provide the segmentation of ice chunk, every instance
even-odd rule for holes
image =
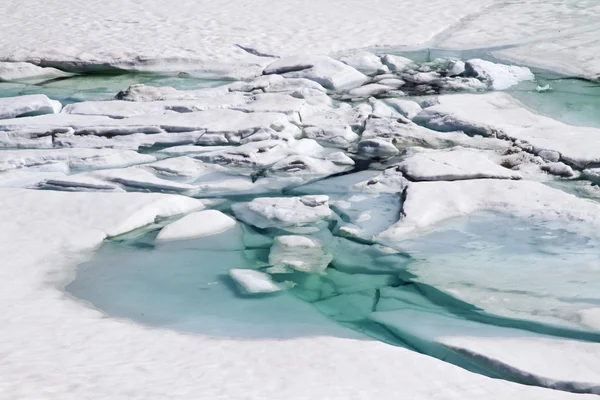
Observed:
[[[345,98],[352,99],[367,98],[373,96],[378,96],[394,94],[401,95],[404,93],[399,93],[394,90],[388,86],[383,84],[377,83],[372,83],[356,88],[350,90],[342,97]]]
[[[276,198],[257,198],[248,203],[240,203],[232,205],[232,209],[238,219],[260,228],[275,227],[289,227],[310,224],[328,219],[332,213],[328,205],[328,196],[304,196],[302,197]]]
[[[531,80],[535,78],[532,72],[527,67],[510,66],[501,64],[497,64],[487,61],[479,59],[470,59],[465,64],[465,75],[477,78],[487,83],[489,87],[495,90],[503,90],[509,87],[517,84],[522,81]]]
[[[269,254],[269,262],[275,269],[284,271],[289,269],[307,273],[319,274],[323,274],[333,258],[331,254],[323,249],[319,243],[309,237],[292,235],[285,236],[277,236],[274,241]]]
[[[86,176],[90,176],[101,179],[120,184],[134,190],[143,190],[164,192],[185,193],[193,191],[197,188],[192,185],[160,178],[153,173],[146,169],[138,167],[131,167],[119,169],[110,169],[95,171],[90,173],[86,173]]]
[[[62,107],[61,103],[55,100],[51,100],[45,95],[40,94],[38,95],[29,95],[13,97],[0,98],[0,119],[8,119],[23,116],[27,116],[47,114],[54,114],[60,112]]]
[[[369,74],[374,74],[385,69],[386,68],[382,62],[379,56],[369,52],[359,50],[345,55],[339,58],[339,60],[348,65],[364,73]]]
[[[409,100],[393,98],[383,100],[384,102],[393,108],[402,115],[410,120],[412,120],[422,109],[420,105],[416,102]]]
[[[383,64],[384,64],[392,71],[402,71],[414,65],[413,61],[407,58],[399,56],[391,55],[388,54],[383,56],[381,60]]]
[[[278,60],[268,65],[263,72],[265,74],[281,74],[288,78],[303,78],[315,81],[327,89],[338,90],[350,89],[362,85],[367,79],[367,77],[355,69],[341,62],[325,56],[290,56]]]
[[[414,149],[397,165],[405,176],[414,181],[429,181],[444,180],[449,181],[456,180],[490,178],[501,179],[521,179],[521,175],[515,172],[501,166],[493,162],[480,151],[461,148],[460,147],[447,150],[438,150]]]
[[[386,169],[381,173],[366,180],[356,183],[352,188],[369,193],[402,193],[410,182],[405,178],[402,169],[398,166],[393,166]]]
[[[273,282],[269,275],[259,271],[247,269],[234,268],[229,270],[230,277],[242,288],[245,293],[249,294],[272,293],[282,290],[280,286]]]
[[[157,242],[191,239],[214,235],[224,232],[232,228],[237,224],[236,220],[216,210],[203,210],[186,215],[178,220],[167,225],[161,230],[156,238]]]
[[[391,143],[385,140],[377,138],[371,139],[366,139],[359,141],[358,146],[357,153],[362,156],[370,159],[381,158],[389,158],[393,157],[398,154],[399,154],[399,150]]]

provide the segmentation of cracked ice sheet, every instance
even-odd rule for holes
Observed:
[[[324,54],[337,51],[383,45],[396,46],[418,46],[465,16],[496,2],[488,0],[475,3],[464,0],[434,0],[418,7],[406,0],[391,3],[383,0],[374,0],[367,9],[359,0],[322,2],[316,0],[279,2],[261,0],[250,3],[240,0],[217,5],[185,0],[172,7],[159,0],[145,0],[141,2],[113,0],[95,3],[93,7],[71,0],[62,1],[59,8],[53,1],[42,4],[32,0],[19,1],[10,0],[2,6],[7,12],[0,15],[0,23],[3,27],[3,45],[0,56],[4,60],[30,60],[55,65],[66,65],[76,68],[83,68],[87,65],[112,66],[128,69],[161,69],[219,71],[235,76],[260,73],[260,66],[272,59],[251,55],[234,44],[257,48],[260,52],[282,56],[301,53]],[[161,35],[156,35],[156,26],[160,26]],[[94,33],[93,37],[88,34],[91,29]]]
[[[41,396],[68,399],[104,399],[197,398],[199,392],[207,398],[238,398],[243,395],[247,399],[325,397],[332,399],[358,399],[373,395],[389,400],[398,398],[398,381],[402,382],[402,395],[417,399],[521,399],[582,399],[587,397],[504,382],[473,374],[452,365],[403,349],[372,341],[360,341],[330,337],[299,338],[284,341],[262,340],[228,340],[181,334],[173,331],[148,329],[125,320],[117,321],[62,295],[54,285],[47,285],[48,279],[62,281],[80,258],[75,256],[77,251],[89,250],[98,245],[107,234],[119,234],[153,221],[155,216],[187,212],[202,205],[198,201],[175,196],[143,194],[60,193],[56,192],[1,189],[0,194],[0,219],[5,222],[0,233],[0,308],[4,328],[0,331],[5,361],[0,367],[4,380],[3,393],[10,398],[36,399]],[[78,376],[78,385],[70,385],[68,377]],[[55,368],[60,369],[60,374],[47,373]]]

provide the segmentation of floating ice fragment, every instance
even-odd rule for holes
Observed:
[[[271,293],[280,291],[281,287],[274,283],[268,274],[259,271],[248,269],[240,269],[236,268],[229,270],[229,274],[243,291],[248,294],[252,294]]]

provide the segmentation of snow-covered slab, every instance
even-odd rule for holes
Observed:
[[[438,132],[418,125],[405,118],[371,118],[367,120],[364,132],[362,134],[362,139],[381,139],[395,143],[398,147],[419,146],[437,148],[450,147],[458,145],[466,147],[488,149],[509,148],[510,144],[494,138],[470,137],[461,132]]]
[[[236,147],[228,148],[211,152],[201,153],[194,157],[206,162],[236,167],[253,168],[263,168],[271,165],[293,153],[287,142],[276,140],[264,140],[266,141],[252,142]]]
[[[354,165],[354,161],[347,157],[339,164],[333,161],[325,159],[319,159],[305,155],[293,155],[277,162],[270,167],[267,173],[277,176],[292,177],[296,176],[299,177],[308,176],[315,177],[324,177],[335,174],[344,172],[353,169]]]
[[[196,179],[205,175],[216,172],[227,172],[227,169],[214,165],[208,165],[199,160],[186,156],[179,156],[158,161],[150,164],[146,164],[145,167],[152,170],[161,175],[169,177],[186,178]]]
[[[282,272],[293,270],[307,273],[320,274],[324,274],[326,269],[333,258],[332,254],[322,248],[321,244],[316,240],[306,236],[290,235],[284,236],[276,236],[270,251],[268,261],[271,266],[273,271]]]
[[[107,169],[86,173],[86,176],[90,176],[122,185],[133,190],[137,190],[165,192],[184,193],[192,191],[197,188],[193,185],[161,178],[157,176],[149,170],[144,168],[134,167],[115,169]]]
[[[525,218],[533,217],[551,222],[559,219],[567,228],[571,222],[578,229],[584,228],[594,230],[600,226],[600,204],[581,198],[533,181],[519,181],[482,179],[450,182],[422,182],[410,184],[404,203],[402,216],[398,222],[378,237],[382,240],[394,241],[409,233],[428,228],[444,220],[477,212],[490,211],[502,212]]]
[[[36,167],[47,165],[60,165],[64,168],[73,169],[115,168],[144,163],[151,162],[156,160],[154,156],[141,154],[133,151],[125,150],[101,149],[38,149],[34,150],[6,150],[0,151],[0,171],[5,171],[19,168]]]
[[[162,113],[166,111],[187,112],[204,111],[214,109],[221,109],[232,108],[242,106],[249,101],[248,97],[237,93],[232,93],[227,95],[207,97],[190,100],[163,100],[148,102],[139,102],[118,100],[104,101],[88,101],[70,104],[65,107],[63,113],[83,115],[101,115],[113,118],[126,118],[138,115]]]
[[[490,178],[499,179],[521,179],[521,174],[503,167],[493,162],[480,151],[476,150],[466,149],[458,147],[447,150],[442,150],[412,149],[409,153],[398,165],[401,172],[408,178],[414,181],[452,181],[457,180]]]
[[[180,156],[187,155],[192,156],[196,154],[200,154],[210,152],[224,150],[229,149],[233,146],[212,146],[190,145],[183,145],[181,146],[174,146],[159,150],[156,154],[163,154],[167,156]]]
[[[286,115],[281,113],[256,112],[252,113],[226,109],[213,109],[205,111],[179,113],[174,111],[137,115],[127,118],[115,119],[104,116],[68,114],[58,114],[14,119],[0,120],[0,130],[6,131],[28,129],[34,131],[45,132],[50,129],[66,129],[71,128],[79,135],[99,135],[103,136],[126,135],[136,133],[145,133],[152,134],[168,132],[203,132],[205,136],[213,135],[218,144],[225,144],[231,141],[236,143],[255,134],[260,133],[258,140],[264,140],[264,137],[298,137],[302,133],[297,126],[290,123]]]
[[[321,85],[314,81],[303,78],[287,78],[280,75],[262,75],[248,82],[240,82],[240,81],[227,85],[228,90],[232,91],[251,92],[257,92],[276,93],[283,92],[290,93],[295,92],[310,93],[316,96],[317,92],[325,93],[328,91]]]
[[[25,62],[0,62],[0,82],[2,81],[35,80],[40,81],[62,77],[67,77],[72,75],[54,68],[43,68],[33,64]]]
[[[74,174],[76,175],[65,176],[47,179],[37,185],[37,188],[44,189],[71,191],[92,191],[115,192],[124,192],[120,185],[85,174]]]
[[[204,131],[193,131],[189,132],[165,132],[149,134],[141,133],[133,133],[124,135],[110,136],[77,135],[72,132],[55,134],[52,141],[54,147],[93,148],[102,148],[136,150],[143,148],[148,148],[157,145],[168,145],[173,146],[193,144],[197,141],[204,135]],[[14,132],[5,132],[9,135]]]
[[[62,107],[61,103],[58,101],[49,99],[46,95],[40,95],[29,95],[14,97],[0,98],[0,119],[9,119],[21,116],[26,116],[48,114],[54,114],[60,112]]]
[[[161,230],[156,238],[158,242],[190,239],[204,237],[222,233],[234,227],[237,223],[234,219],[219,211],[215,210],[203,210],[186,215],[178,220],[167,225]]]
[[[325,56],[305,56],[295,56],[282,58],[268,65],[263,72],[265,74],[280,74],[286,77],[293,78],[302,78],[312,80],[320,84],[327,89],[336,90],[352,89],[361,85],[367,81],[367,77],[363,74],[352,67],[341,62]]]
[[[51,134],[45,134],[40,135],[39,133],[26,130],[14,131],[4,132],[0,131],[0,147],[11,148],[28,148],[33,149],[46,148],[50,148],[54,147],[53,138]]]
[[[487,83],[488,87],[495,90],[503,90],[515,85],[522,81],[529,81],[535,78],[529,68],[502,64],[498,64],[480,59],[470,59],[465,64],[465,75],[477,78]]]
[[[237,268],[229,270],[229,275],[243,290],[247,294],[260,294],[277,292],[282,290],[281,287],[274,283],[268,274],[259,271],[247,269],[241,269]]]
[[[359,50],[355,51],[349,52],[338,58],[338,60],[366,74],[374,74],[386,70],[386,66],[381,62],[381,57],[374,54],[366,51]]]
[[[495,92],[481,95],[464,94],[440,96],[436,105],[426,108],[415,117],[415,121],[424,124],[430,128],[442,131],[462,130],[468,133],[488,136],[492,136],[521,141],[521,147],[530,146],[530,151],[536,154],[544,150],[557,152],[560,156],[560,160],[579,168],[600,162],[600,130],[596,128],[581,127],[564,124],[553,119],[536,114],[528,109],[508,94]]]
[[[582,393],[600,394],[600,345],[596,343],[562,340],[549,338],[477,337],[448,337],[442,336],[436,340],[451,349],[495,369],[506,370],[513,376],[530,381],[540,386]]]
[[[233,205],[232,208],[237,218],[249,224],[259,228],[276,227],[287,227],[305,225],[329,219],[332,213],[328,204],[328,197],[323,195],[311,196],[280,198],[257,198],[248,203],[238,203]]]

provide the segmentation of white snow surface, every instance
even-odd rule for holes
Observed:
[[[398,381],[403,382],[402,394],[415,399],[491,398],[572,399],[586,397],[490,379],[411,351],[377,342],[328,337],[299,338],[280,341],[219,339],[143,327],[134,323],[106,318],[102,313],[64,296],[55,285],[67,279],[76,263],[82,260],[81,251],[91,250],[107,236],[121,234],[154,221],[155,217],[189,212],[202,207],[201,201],[170,195],[127,193],[123,194],[67,193],[13,189],[0,189],[0,217],[4,222],[0,237],[0,286],[0,306],[3,328],[0,333],[4,361],[1,366],[3,383],[2,395],[8,398],[30,399],[47,398],[78,399],[147,399],[238,398],[243,395],[247,399],[325,397],[332,399],[358,399],[376,393],[384,399],[398,398]],[[74,375],[78,378],[77,385],[71,385]]]
[[[178,220],[167,225],[160,231],[156,239],[158,241],[168,241],[190,239],[213,235],[224,232],[236,226],[236,220],[217,210],[203,210],[186,215]]]
[[[4,4],[6,12],[0,18],[3,28],[3,46],[0,59],[33,62],[76,69],[80,69],[90,65],[131,69],[158,69],[216,71],[240,77],[256,66],[256,73],[273,58],[254,56],[236,45],[258,50],[260,54],[285,56],[302,53],[325,54],[338,51],[384,45],[399,46],[416,46],[421,45],[466,16],[482,9],[495,1],[487,0],[474,4],[465,0],[454,0],[450,3],[440,0],[430,1],[426,6],[414,7],[407,0],[393,3],[377,0],[367,8],[359,1],[333,1],[325,4],[314,0],[279,3],[263,0],[251,4],[238,0],[219,5],[186,0],[174,8],[158,0],[124,1],[112,0],[83,5],[74,0],[61,1],[60,6],[71,11],[63,14],[55,2],[40,4],[31,0],[23,2],[12,0]],[[156,27],[160,27],[161,35],[156,35]]]

